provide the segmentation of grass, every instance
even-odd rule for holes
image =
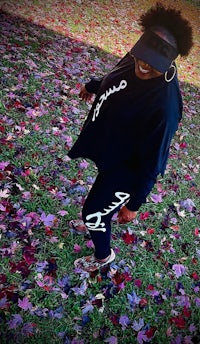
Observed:
[[[46,1],[33,1],[28,3],[21,0],[17,2],[5,1],[0,5],[6,13],[2,13],[1,36],[3,57],[1,61],[0,142],[1,168],[0,172],[1,190],[5,192],[1,198],[0,253],[2,258],[0,264],[0,329],[2,343],[52,343],[88,344],[93,343],[145,343],[147,334],[151,343],[200,343],[200,286],[199,169],[198,149],[199,145],[199,73],[198,69],[199,47],[199,34],[197,30],[199,8],[188,1],[180,1],[175,5],[183,10],[195,29],[194,36],[196,44],[187,60],[178,60],[179,74],[184,104],[184,115],[179,129],[173,140],[167,170],[164,177],[159,179],[145,205],[141,207],[137,220],[127,225],[119,226],[113,222],[112,244],[117,253],[117,260],[110,267],[92,275],[79,273],[74,270],[73,263],[76,258],[92,252],[90,238],[77,235],[69,226],[69,221],[80,217],[81,208],[96,174],[95,166],[90,161],[86,168],[77,161],[68,161],[67,151],[79,132],[90,106],[79,101],[78,95],[81,85],[92,75],[101,75],[110,69],[129,48],[138,36],[139,30],[136,20],[142,11],[152,5],[153,1],[113,1],[95,1],[93,6],[86,1],[60,2]],[[162,194],[162,202],[156,204],[152,199],[152,194]],[[184,270],[179,278],[174,268],[178,263]],[[143,321],[143,325],[139,326],[139,321]]]

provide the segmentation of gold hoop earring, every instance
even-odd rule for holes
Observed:
[[[165,73],[165,81],[169,83],[171,81],[172,81],[176,74],[177,68],[176,70],[176,66],[172,63],[170,67],[170,68],[174,68],[174,72],[171,78],[169,79],[167,78],[169,70],[166,72]]]

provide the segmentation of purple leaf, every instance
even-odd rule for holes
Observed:
[[[62,200],[62,205],[65,206],[70,205],[68,204],[72,201],[71,200],[70,198],[66,198]]]
[[[31,302],[28,301],[30,300],[26,297],[24,297],[21,301],[19,298],[18,302],[18,306],[25,311],[29,310],[33,307]]]
[[[87,169],[89,165],[90,164],[86,161],[82,161],[79,165],[80,168],[83,169]]]
[[[48,262],[46,261],[42,262],[37,262],[36,266],[36,270],[37,272],[41,272],[47,268],[48,264]]]
[[[193,344],[194,343],[191,336],[185,336],[184,339],[184,344]]]
[[[93,311],[94,307],[94,306],[90,304],[86,304],[86,305],[82,307],[82,314],[84,315],[88,313]]]
[[[34,330],[36,326],[36,324],[32,323],[28,323],[24,324],[24,325],[22,329],[22,334],[25,336],[32,336],[34,334]]]
[[[58,238],[59,237],[51,236],[53,237],[46,239],[51,243],[57,243],[59,241]]]
[[[55,215],[49,214],[47,215],[43,212],[40,217],[41,220],[45,226],[52,227],[54,224],[55,219],[56,219]]]
[[[155,203],[161,203],[162,201],[162,194],[153,194],[152,192],[151,196],[151,200]]]
[[[8,306],[8,301],[6,296],[0,299],[0,309],[4,309],[5,308]]]
[[[13,319],[9,321],[8,322],[8,328],[11,329],[16,329],[23,321],[22,317],[18,314],[11,315],[13,316]]]
[[[173,270],[177,278],[178,278],[186,273],[186,269],[184,265],[180,264],[174,264],[172,267]]]
[[[81,250],[81,246],[77,244],[74,244],[74,248],[73,249],[75,253],[79,253]]]
[[[4,161],[0,162],[0,170],[4,170],[10,163],[6,161],[7,162],[2,162]]]
[[[187,199],[180,202],[181,207],[185,209],[190,212],[192,212],[192,211],[195,206],[194,202],[190,199]]]
[[[190,334],[191,333],[192,333],[196,331],[197,329],[195,325],[193,324],[192,323],[189,327]]]
[[[200,298],[196,297],[198,298],[195,298],[195,303],[197,307],[200,307]]]
[[[135,292],[133,290],[132,294],[127,294],[127,296],[129,303],[131,307],[132,308],[133,308],[137,305],[138,305],[141,299],[141,298],[137,296]]]
[[[60,210],[59,212],[58,210],[58,214],[63,217],[64,216],[68,214],[68,212],[64,210]]]
[[[70,276],[67,275],[61,279],[58,280],[58,286],[62,288],[64,288],[68,286],[70,286]]]
[[[85,293],[87,289],[88,285],[86,281],[84,281],[81,285],[80,287],[75,287],[71,289],[74,291],[75,295],[85,295]]]
[[[117,337],[112,336],[108,338],[103,341],[110,344],[118,344],[118,342]]]
[[[144,328],[144,322],[143,318],[141,318],[137,321],[138,320],[134,320],[132,328],[133,328],[133,330],[137,331],[137,332],[141,330],[142,328],[143,326]]]
[[[62,319],[64,315],[63,313],[63,309],[60,310],[58,309],[54,311],[52,310],[49,311],[49,317],[55,319]]]
[[[94,248],[94,245],[92,240],[88,240],[86,243],[86,247],[89,248]]]
[[[31,193],[28,191],[26,191],[22,193],[22,198],[26,200],[30,200],[31,198]]]
[[[84,344],[84,340],[80,339],[73,338],[71,342],[71,344]],[[68,343],[66,342],[65,342],[66,344]]]
[[[173,344],[182,344],[182,335],[177,335],[177,337],[170,343]]]
[[[178,300],[177,305],[177,306],[189,308],[191,307],[190,299],[189,296],[185,295],[179,295],[181,296],[177,296],[176,299]],[[180,290],[179,291],[180,293]]]
[[[137,342],[140,344],[144,344],[142,343],[148,341],[148,337],[145,335],[145,331],[142,331],[138,332],[137,338]]]
[[[129,320],[128,316],[124,315],[120,317],[119,320],[119,324],[122,325],[122,330],[125,330],[128,325],[130,324],[130,320]]]

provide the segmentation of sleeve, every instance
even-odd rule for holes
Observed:
[[[101,84],[103,78],[98,79],[94,78],[90,78],[92,79],[87,83],[85,85],[86,90],[90,93],[98,94],[97,93]]]
[[[171,114],[168,116],[160,111],[152,117],[141,134],[141,140],[139,143],[139,148],[137,154],[137,162],[139,166],[136,173],[136,181],[133,194],[131,193],[130,199],[127,204],[127,208],[134,211],[138,210],[141,205],[146,202],[146,198],[151,191],[153,187],[156,182],[157,177],[160,173],[163,175],[165,170],[169,153],[170,144],[173,137],[178,127],[178,120],[176,116],[171,116]]]

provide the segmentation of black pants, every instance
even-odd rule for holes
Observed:
[[[111,226],[111,219],[114,213],[115,213],[129,200],[130,196],[130,192],[132,192],[133,184],[133,178],[132,174],[128,171],[117,169],[117,170],[99,173],[89,194],[87,198],[83,207],[82,213],[82,217],[85,224],[89,230],[93,242],[95,247],[95,257],[99,259],[103,259],[110,255]]]

